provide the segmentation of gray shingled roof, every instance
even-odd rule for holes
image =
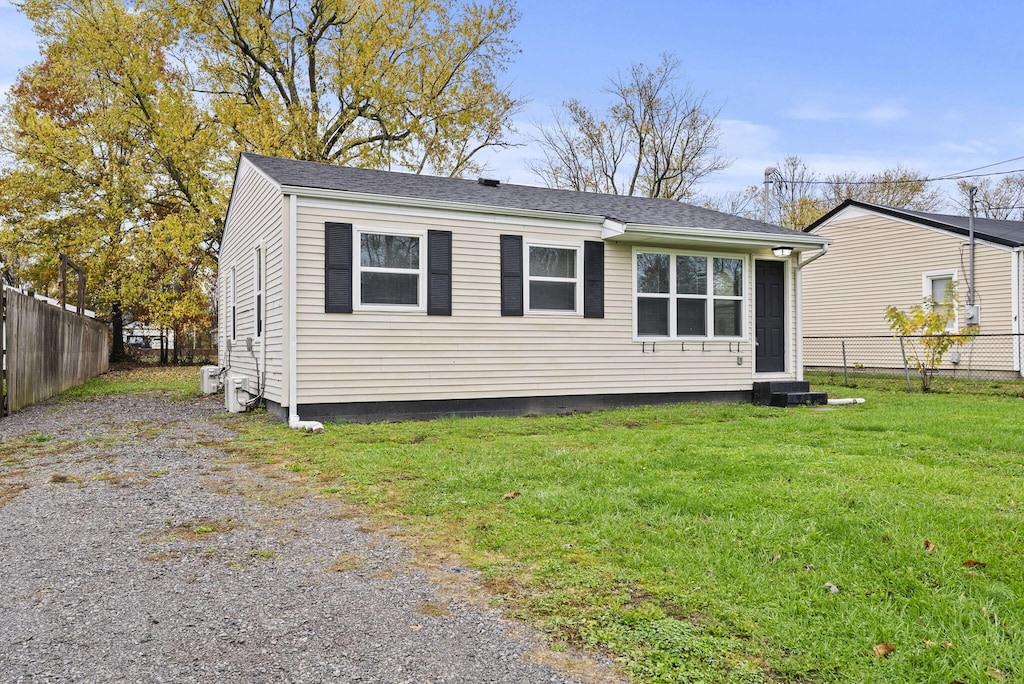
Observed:
[[[889,207],[850,199],[844,202],[804,230],[811,231],[847,207],[852,206],[859,207],[897,218],[909,220],[964,236],[969,234],[968,217],[924,212]],[[1013,247],[1024,246],[1024,221],[999,220],[976,217],[974,223],[975,234],[978,239]]]
[[[604,217],[624,223],[671,227],[703,228],[730,231],[793,235],[789,229],[670,200],[599,194],[502,183],[496,187],[485,186],[476,181],[347,167],[244,153],[243,157],[283,186],[354,192],[526,210],[535,210]]]

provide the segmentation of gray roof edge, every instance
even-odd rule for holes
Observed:
[[[767,234],[783,236],[792,232],[785,228],[689,204],[664,199],[582,192],[515,184],[501,184],[504,194],[483,195],[487,201],[474,201],[482,195],[475,181],[342,166],[282,158],[243,152],[240,156],[282,186],[340,192],[352,192],[410,199],[434,200],[447,203],[555,214],[601,217],[625,224],[656,225],[667,227],[695,227],[736,232],[737,236],[747,233]],[[358,188],[339,187],[345,173],[359,179]],[[365,187],[378,181],[382,187],[370,190]],[[410,183],[395,183],[398,177],[404,177]]]
[[[966,221],[968,217],[946,214],[942,214],[895,208],[852,199],[848,199],[805,228],[803,232],[813,232],[836,216],[843,210],[849,207],[859,208],[895,218],[899,218],[960,235],[969,235],[968,226],[959,224]],[[983,218],[976,218],[974,231],[977,238],[1012,248],[1024,246],[1024,221],[1013,221]],[[992,224],[1019,229],[1021,236],[1019,240],[990,232]]]

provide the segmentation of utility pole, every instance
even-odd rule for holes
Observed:
[[[778,169],[775,167],[767,167],[764,173],[763,194],[763,221],[770,224],[769,199],[769,187],[774,177],[779,175]]]
[[[970,266],[968,300],[968,306],[974,307],[975,302],[975,236],[974,223],[976,211],[976,206],[975,201],[978,190],[978,186],[971,186],[969,189],[969,219],[968,223],[969,237],[969,262]]]

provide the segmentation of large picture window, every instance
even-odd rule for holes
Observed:
[[[744,262],[743,258],[686,254],[670,252],[637,252],[635,258],[636,333],[638,337],[699,338],[716,337],[734,338],[743,336],[744,294]]]
[[[423,276],[423,266],[426,260],[423,250],[425,241],[421,235],[380,232],[358,231],[358,252],[356,285],[359,289],[357,300],[361,305],[389,307],[422,308]]]
[[[579,289],[579,265],[580,251],[579,247],[530,244],[528,248],[528,289],[527,294],[528,310],[535,312],[539,311],[566,312],[574,313],[578,311]]]

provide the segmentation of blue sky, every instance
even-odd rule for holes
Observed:
[[[1024,3],[999,0],[977,3],[930,1],[787,2],[735,0],[626,1],[518,0],[522,17],[515,33],[522,52],[507,74],[515,91],[532,100],[517,122],[521,133],[528,135],[534,122],[547,120],[562,101],[573,96],[600,109],[605,101],[600,91],[609,76],[637,61],[654,66],[664,50],[682,59],[684,76],[697,91],[708,91],[708,102],[721,107],[724,153],[736,161],[702,188],[707,193],[726,192],[761,182],[765,168],[794,153],[823,173],[847,170],[870,172],[900,163],[930,175],[941,175],[1024,155],[1024,85],[1021,80]],[[35,40],[28,25],[5,0],[0,0],[0,87],[7,88],[20,68],[35,59]],[[523,163],[537,153],[528,146],[491,155],[489,174],[510,182],[537,183]],[[1024,161],[1000,168],[1024,168]]]

